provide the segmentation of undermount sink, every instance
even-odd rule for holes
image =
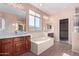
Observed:
[[[14,33],[17,35],[27,34],[26,33],[26,32],[21,31],[23,32],[18,31]]]

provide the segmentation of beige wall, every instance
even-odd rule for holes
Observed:
[[[74,14],[74,9],[70,8],[72,9],[68,9],[62,12],[56,14],[52,16],[51,17],[52,21],[51,19],[52,25],[54,28],[54,32],[55,40],[57,41],[61,40],[59,38],[59,20],[62,19],[69,18],[69,41],[68,41],[71,45],[72,43],[72,38],[73,28],[73,24],[74,16],[73,18]]]
[[[39,28],[43,31],[46,24],[45,23],[46,20],[42,18],[44,17],[42,16],[48,16],[49,18],[49,15],[43,12],[37,8],[33,6],[30,4],[23,4],[23,6],[24,6],[26,10],[26,15],[27,13],[26,18],[26,26],[27,24],[26,30],[29,31],[29,24],[28,26],[29,20],[29,9],[30,9],[40,14],[41,16],[41,23],[40,21],[41,25],[41,28]],[[48,22],[48,21],[47,20],[47,22]]]

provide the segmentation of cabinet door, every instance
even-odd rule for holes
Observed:
[[[19,55],[23,53],[25,53],[25,44],[24,37],[17,37],[19,38],[15,38],[14,41],[15,53],[15,55]]]
[[[18,43],[14,44],[15,49],[14,53],[15,51],[15,55],[17,55],[21,54],[21,47],[22,49],[21,44],[19,41]]]
[[[27,51],[30,51],[31,47],[31,40],[30,42],[31,37],[30,36],[26,36],[25,39],[26,41]]]
[[[25,53],[27,51],[25,45],[25,43],[21,43],[21,47],[20,50],[21,48],[21,53]]]
[[[0,41],[0,56],[2,54],[1,50],[2,50],[1,39]]]
[[[22,52],[26,52],[27,51],[26,48],[27,48],[26,43],[24,35],[23,37],[20,37],[21,41],[21,45],[22,43],[21,48],[22,46],[21,50]]]
[[[12,40],[14,39],[10,38],[12,39],[3,39],[2,42],[2,55],[13,55],[13,41]]]

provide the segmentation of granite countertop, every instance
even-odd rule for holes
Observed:
[[[0,34],[0,39],[9,38],[19,37],[24,36],[30,36],[28,35],[32,36],[31,35],[30,33],[16,33],[18,34],[14,33],[9,33],[5,34]]]

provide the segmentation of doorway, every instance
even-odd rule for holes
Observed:
[[[60,32],[59,30],[60,34],[60,41],[68,41],[68,18],[66,19],[61,19],[60,22]]]

